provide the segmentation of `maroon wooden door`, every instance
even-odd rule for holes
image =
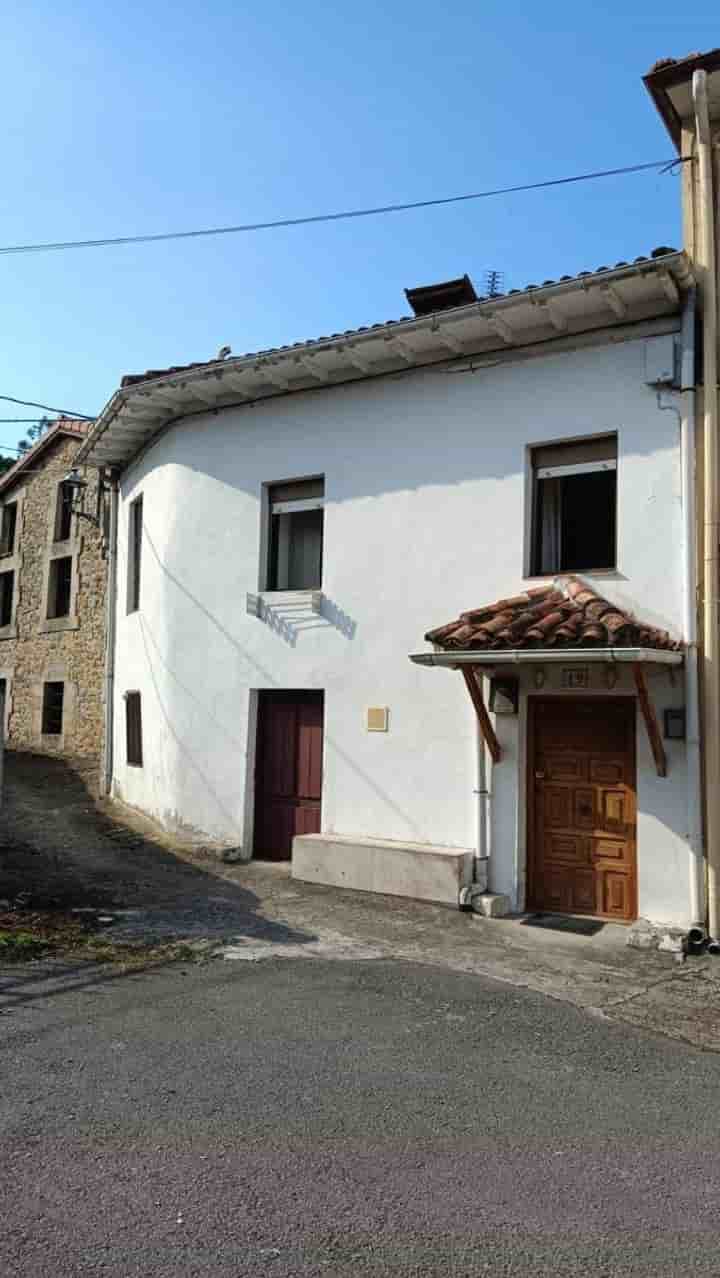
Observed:
[[[261,693],[259,706],[256,776],[255,855],[266,859],[287,860],[291,858],[293,836],[320,832],[321,810],[323,728],[323,694],[309,692]]]
[[[636,917],[636,890],[635,701],[631,698],[597,697],[594,701],[571,698],[533,698],[530,702],[529,799],[529,908],[554,912],[585,913],[626,922]]]

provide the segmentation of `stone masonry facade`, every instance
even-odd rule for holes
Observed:
[[[74,505],[100,517],[100,527],[62,508],[61,482],[71,469],[88,424],[61,419],[0,481],[0,508],[16,505],[3,522],[3,531],[14,521],[13,546],[8,554],[7,538],[0,540],[0,603],[5,602],[0,627],[0,683],[5,693],[5,731],[8,748],[81,758],[101,755],[103,738],[106,580],[107,568],[102,509],[98,502],[99,472],[88,467],[79,471],[87,486],[82,497],[75,496]]]

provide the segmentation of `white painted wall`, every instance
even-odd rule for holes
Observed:
[[[119,517],[115,791],[165,822],[238,844],[251,838],[248,708],[254,689],[324,688],[327,723],[322,827],[326,832],[474,847],[476,828],[475,719],[459,675],[413,666],[407,655],[424,647],[423,632],[472,607],[524,588],[527,445],[602,432],[618,431],[618,572],[596,581],[600,592],[679,634],[682,616],[680,455],[676,415],[658,411],[655,393],[644,384],[645,341],[546,356],[465,375],[436,369],[285,397],[190,419],[171,428],[123,478]],[[323,616],[278,607],[270,623],[247,615],[246,594],[259,586],[261,484],[321,473],[325,476],[326,497]],[[641,744],[639,763],[641,913],[678,919],[688,909],[682,746],[666,780],[654,782]],[[493,812],[494,884],[520,899],[524,851],[523,776],[508,758],[495,772]],[[125,616],[129,502],[144,494],[144,536],[140,612]],[[123,692],[142,691],[144,768],[125,766]],[[390,706],[390,732],[367,734],[363,715],[369,705]],[[500,731],[519,736],[519,724],[503,722]]]

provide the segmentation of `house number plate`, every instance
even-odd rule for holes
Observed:
[[[561,672],[561,684],[563,688],[574,689],[587,689],[589,686],[589,667],[584,667],[575,666],[567,668],[563,668]]]

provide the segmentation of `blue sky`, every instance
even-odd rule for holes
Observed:
[[[127,0],[123,5],[11,0],[5,6],[0,88],[3,100],[4,197],[0,203],[0,244],[153,232],[304,215],[371,204],[427,198],[669,157],[673,151],[639,79],[654,61],[718,44],[717,4],[606,0],[602,3],[466,0],[370,0],[354,7],[317,0],[291,4],[207,0],[203,5]],[[622,259],[680,240],[677,179],[653,174],[579,185],[571,188],[344,223],[187,242],[0,258],[0,392],[88,413],[99,411],[123,373],[211,357],[227,342],[235,354],[406,314],[403,287],[499,267],[509,288]],[[15,443],[23,428],[0,425],[0,442]]]

